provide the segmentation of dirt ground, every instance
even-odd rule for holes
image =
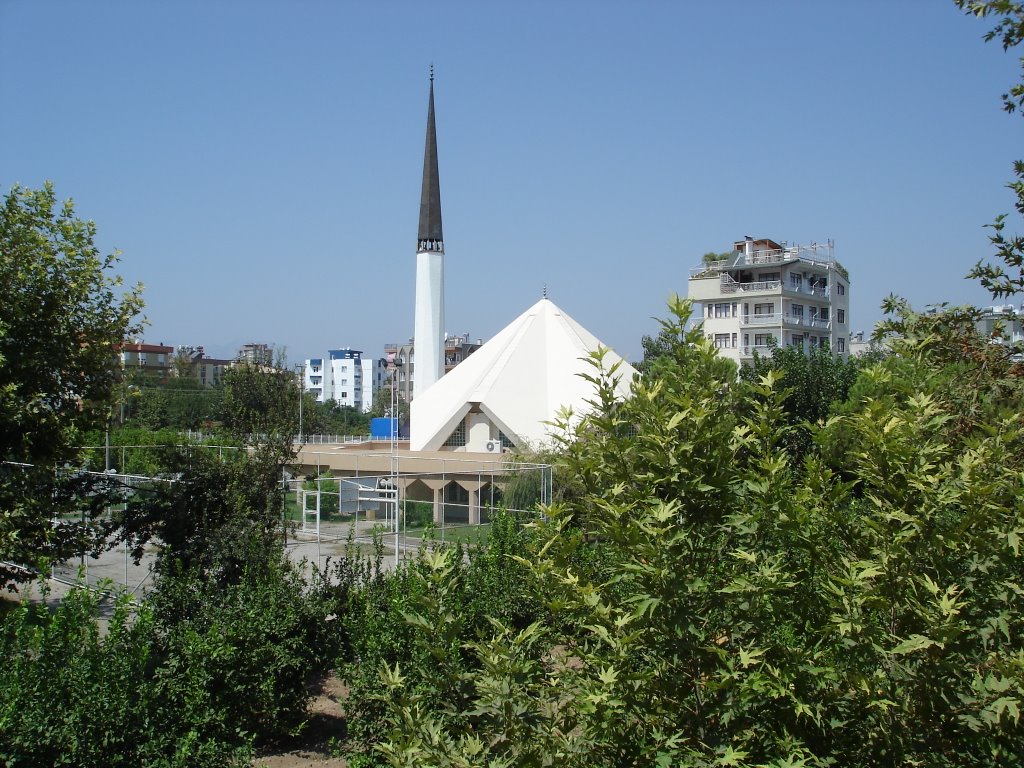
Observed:
[[[344,759],[330,757],[330,739],[339,737],[344,731],[344,724],[339,703],[347,693],[344,684],[332,673],[320,685],[310,706],[308,726],[296,739],[294,744],[288,745],[279,751],[272,751],[259,755],[253,764],[257,768],[344,768],[347,764]]]

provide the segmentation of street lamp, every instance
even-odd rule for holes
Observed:
[[[390,491],[392,495],[393,511],[395,559],[396,569],[400,560],[400,544],[399,505],[397,477],[398,473],[396,450],[398,425],[397,392],[396,387],[398,372],[403,364],[400,359],[394,358],[389,360],[388,367],[391,373],[391,381],[390,444]]]
[[[297,374],[299,392],[298,396],[299,400],[299,405],[298,442],[302,445],[303,439],[303,407],[304,393],[303,378],[304,364],[297,363],[293,366]]]
[[[401,360],[396,358],[389,361],[387,366],[390,371],[391,377],[391,409],[390,413],[391,421],[390,427],[391,448],[391,452],[395,453],[398,427],[397,388],[396,387],[399,370],[403,364]]]

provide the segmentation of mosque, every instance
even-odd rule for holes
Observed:
[[[422,189],[417,242],[414,337],[412,353],[405,362],[413,384],[409,441],[300,446],[296,463],[300,474],[313,478],[329,473],[341,481],[343,506],[348,504],[345,494],[351,491],[357,509],[395,504],[402,500],[432,502],[434,522],[442,526],[461,522],[473,525],[483,522],[510,473],[542,470],[550,499],[550,469],[545,465],[531,465],[501,457],[512,449],[542,448],[550,442],[549,424],[565,407],[582,416],[595,394],[593,384],[581,375],[594,373],[585,358],[604,347],[606,366],[620,361],[618,392],[624,399],[629,393],[635,370],[545,295],[445,375],[444,248],[434,108],[434,87],[431,73]]]
[[[547,297],[547,293],[445,376],[444,351],[444,249],[434,104],[434,76],[431,70],[416,260],[413,384],[409,449],[414,452],[500,453],[511,448],[540,447],[550,441],[549,425],[563,407],[571,407],[574,413],[583,414],[594,394],[593,384],[580,375],[594,373],[586,358],[604,344]],[[619,395],[628,396],[635,369],[609,349],[604,358],[608,366],[620,361]]]

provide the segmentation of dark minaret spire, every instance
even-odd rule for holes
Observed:
[[[440,192],[434,107],[434,93],[433,89],[434,73],[432,64],[430,70],[430,87],[423,176],[420,208],[417,251],[427,251],[444,252],[440,198]]]

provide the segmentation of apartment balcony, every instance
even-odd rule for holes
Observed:
[[[823,299],[828,297],[828,289],[817,285],[812,286],[803,284],[799,285],[788,284],[783,289],[789,293],[813,296]]]
[[[741,327],[755,326],[776,326],[783,325],[820,330],[829,330],[832,323],[828,320],[783,313],[774,313],[772,314],[761,314],[747,315],[742,318],[740,323]]]
[[[737,282],[729,274],[722,274],[720,281],[720,290],[722,294],[751,293],[755,293],[778,292],[783,284],[780,280],[776,280],[745,282]]]

